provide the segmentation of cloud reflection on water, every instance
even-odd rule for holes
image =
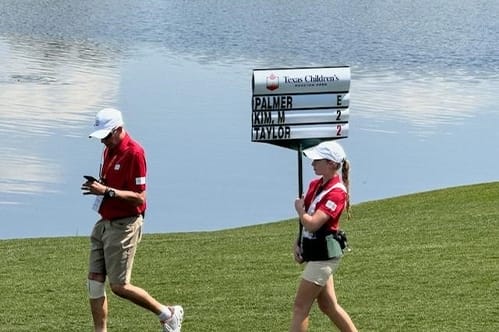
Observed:
[[[114,56],[89,44],[67,44],[27,38],[4,39],[0,38],[0,60],[3,69],[0,73],[0,130],[2,163],[0,163],[0,191],[2,195],[11,194],[46,193],[53,190],[51,185],[59,181],[62,170],[58,160],[50,158],[56,153],[51,153],[57,146],[48,148],[42,147],[57,136],[82,137],[74,131],[90,123],[96,109],[102,105],[115,102],[119,91],[120,73]],[[10,199],[0,199],[0,204],[10,203]]]
[[[372,121],[368,127],[358,129],[363,130],[376,131],[383,130],[383,122],[398,121],[409,123],[412,132],[417,135],[425,137],[430,136],[440,131],[448,130],[446,126],[464,123],[472,117],[479,116],[480,111],[494,101],[491,91],[498,90],[493,83],[478,80],[467,77],[458,77],[454,80],[440,76],[414,77],[405,77],[395,73],[389,75],[385,73],[384,75],[353,78],[351,93],[353,114]]]
[[[26,144],[27,140],[39,141],[40,137],[58,135],[81,137],[73,130],[87,127],[96,109],[117,103],[120,92],[120,62],[113,59],[118,55],[106,50],[101,50],[90,44],[60,44],[32,39],[0,39],[0,60],[8,69],[0,75],[2,88],[0,104],[0,134],[4,143],[0,150],[5,159],[0,166],[1,175],[0,190],[5,193],[35,193],[45,191],[48,183],[53,183],[61,171],[58,161],[41,156],[42,152],[34,145]],[[397,134],[399,129],[390,122],[403,122],[408,124],[411,132],[419,136],[426,137],[443,130],[448,130],[447,125],[462,123],[471,117],[477,116],[479,110],[484,108],[483,104],[492,103],[488,82],[452,74],[445,77],[432,75],[424,76],[412,73],[378,72],[365,73],[353,67],[351,95],[352,122],[358,117],[368,120],[354,130]],[[206,106],[215,110],[217,99],[209,98],[210,92],[208,88],[202,97],[215,104]],[[246,100],[241,100],[240,109],[247,108]],[[242,133],[247,124],[240,124]],[[190,73],[195,77],[201,73]]]

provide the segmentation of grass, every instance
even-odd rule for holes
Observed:
[[[350,314],[361,331],[489,331],[499,331],[499,183],[487,183],[428,192],[360,204],[353,206],[354,220],[343,223],[353,251],[345,256],[335,278],[338,300]],[[182,332],[287,331],[291,314],[291,307],[301,268],[292,261],[291,246],[297,231],[296,219],[274,223],[214,232],[145,235],[137,253],[132,283],[144,288],[161,301],[181,303],[187,312]],[[86,285],[88,239],[83,237],[0,240],[0,319],[0,331],[91,331],[91,318],[88,307]],[[110,314],[108,331],[159,331],[158,323],[153,315],[113,295],[108,289]],[[334,331],[327,319],[314,307],[311,317],[310,331]]]

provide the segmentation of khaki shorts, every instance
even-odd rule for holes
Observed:
[[[302,274],[302,278],[317,285],[321,286],[325,286],[330,276],[335,273],[339,265],[341,258],[337,257],[329,260],[323,261],[313,261],[307,262],[304,270]]]
[[[134,216],[111,221],[104,219],[99,220],[94,227],[90,238],[91,246],[89,261],[89,272],[107,275],[108,279],[111,284],[125,284],[130,282],[133,263],[137,246],[141,239],[143,220],[142,216]]]

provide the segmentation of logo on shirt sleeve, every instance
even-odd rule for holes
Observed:
[[[328,200],[325,205],[326,207],[332,211],[335,211],[337,206],[333,201],[329,200]]]
[[[145,177],[138,177],[135,179],[136,185],[143,185],[147,182],[146,181]]]

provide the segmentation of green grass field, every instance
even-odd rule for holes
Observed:
[[[353,251],[345,256],[335,278],[338,300],[350,314],[360,331],[450,331],[499,331],[499,183],[489,183],[428,192],[353,205],[353,220],[343,223]],[[291,315],[291,307],[302,267],[293,262],[291,247],[297,231],[297,220],[279,222],[230,230],[212,232],[146,235],[139,247],[132,281],[166,303],[181,303],[186,310],[182,332],[287,331]],[[1,262],[0,267],[0,331],[92,331],[91,318],[88,307],[86,285],[88,239],[83,237],[10,240],[0,241]],[[110,311],[109,331],[160,331],[159,325],[154,315],[115,296],[108,290]],[[314,307],[309,331],[335,331],[327,319]]]

